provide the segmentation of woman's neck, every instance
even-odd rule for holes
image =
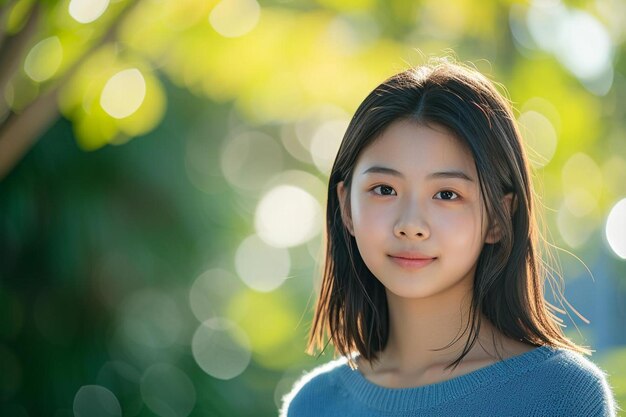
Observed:
[[[463,323],[467,323],[468,307],[462,303],[463,297],[461,293],[455,294],[456,303],[450,299],[450,294],[422,299],[410,299],[399,297],[388,291],[387,295],[389,314],[389,335],[386,347],[380,355],[380,362],[385,368],[403,370],[409,372],[418,372],[438,363],[447,362],[454,356],[458,357],[467,337],[467,332],[452,346],[446,349],[438,351],[434,350],[448,345],[463,332]],[[458,309],[450,308],[449,305],[458,305]]]
[[[388,291],[387,295],[390,325],[388,342],[384,350],[379,353],[379,360],[375,362],[372,371],[391,373],[399,377],[405,376],[426,375],[433,372],[438,373],[460,356],[470,336],[471,329],[468,325],[471,296],[471,288],[460,288],[424,299],[409,299],[396,296]],[[476,342],[460,364],[471,367],[493,363],[498,360],[498,354],[505,358],[530,350],[532,346],[507,338],[482,315],[481,325]],[[456,339],[455,343],[449,346]]]

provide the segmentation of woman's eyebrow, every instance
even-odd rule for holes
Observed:
[[[471,182],[475,182],[475,180],[464,172],[459,170],[450,170],[446,171],[442,171],[436,172],[431,173],[426,176],[427,179],[448,178],[455,178],[460,179]],[[381,166],[373,166],[369,168],[362,172],[362,175],[373,173],[385,174],[395,176],[400,178],[404,178],[403,174],[395,169]]]

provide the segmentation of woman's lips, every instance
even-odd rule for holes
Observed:
[[[391,259],[397,264],[405,268],[418,269],[426,266],[433,262],[436,258],[413,259],[407,258],[398,257],[390,256]]]

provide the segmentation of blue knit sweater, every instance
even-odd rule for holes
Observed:
[[[617,406],[604,372],[580,354],[567,350],[543,346],[458,377],[430,385],[411,388],[386,388],[373,383],[366,379],[359,370],[352,370],[344,357],[320,366],[305,374],[295,383],[291,392],[283,397],[283,402],[280,412],[280,417],[371,416],[390,417],[441,416],[615,416]]]

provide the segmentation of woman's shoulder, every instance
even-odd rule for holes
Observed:
[[[285,417],[294,415],[303,416],[308,415],[305,410],[312,410],[314,405],[322,399],[327,402],[334,395],[338,395],[336,384],[336,374],[341,367],[348,366],[346,357],[342,357],[320,365],[308,371],[305,371],[295,382],[292,387],[290,392],[286,394],[282,397],[282,405],[280,411],[280,417]]]
[[[579,353],[568,349],[558,348],[548,348],[554,353],[550,358],[543,363],[545,368],[558,375],[566,375],[580,381],[581,383],[585,383],[606,381],[607,377],[607,373],[591,360]]]
[[[554,397],[566,399],[571,402],[572,411],[588,410],[588,415],[606,415],[615,416],[616,405],[612,389],[609,384],[607,373],[591,360],[579,353],[568,349],[554,348],[549,348],[553,353],[530,373],[536,389],[551,391]]]

